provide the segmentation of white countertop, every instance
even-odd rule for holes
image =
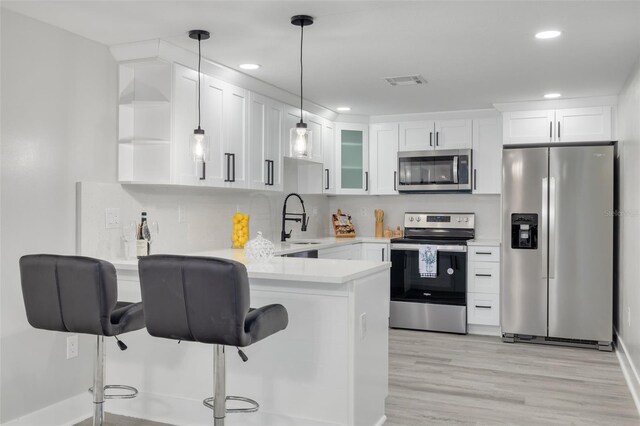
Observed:
[[[382,243],[389,243],[390,239],[370,238],[335,238],[331,237],[296,241],[318,242],[315,244],[295,244],[295,242],[275,243],[276,256],[267,263],[247,263],[244,257],[244,249],[222,249],[192,253],[193,256],[212,257],[234,260],[246,265],[249,278],[285,281],[300,281],[330,283],[344,283],[382,271],[390,268],[390,262],[377,262],[357,260],[324,259],[279,257],[277,256],[303,251],[324,249],[344,245],[373,242]],[[137,270],[137,259],[132,260],[110,260],[118,270]]]
[[[475,239],[467,241],[467,245],[470,246],[495,246],[499,247],[501,245],[501,241],[496,239]]]

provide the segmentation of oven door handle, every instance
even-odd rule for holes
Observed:
[[[467,252],[467,246],[455,245],[437,245],[436,248],[439,252]],[[395,243],[397,244],[391,244],[391,250],[408,251],[418,251],[420,247],[425,244],[401,244]]]

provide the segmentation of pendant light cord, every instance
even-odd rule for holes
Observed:
[[[198,129],[201,129],[201,70],[201,36],[202,35],[198,34]]]
[[[301,26],[301,30],[300,53],[300,107],[300,123],[303,123],[303,49],[304,27],[304,21]]]

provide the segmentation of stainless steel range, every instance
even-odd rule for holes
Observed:
[[[475,215],[471,213],[427,213],[407,212],[404,219],[405,237],[391,242],[391,290],[390,327],[447,332],[467,334],[466,306],[467,268],[467,241],[475,236]],[[420,251],[422,246],[437,250],[437,263],[436,272],[428,277],[420,272]]]

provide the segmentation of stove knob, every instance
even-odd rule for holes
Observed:
[[[464,222],[469,222],[469,218],[467,216],[465,219],[464,217]]]
[[[411,216],[409,219],[410,222],[413,222],[414,220],[413,216],[412,218]]]
[[[458,224],[459,223],[461,222],[461,218],[459,216],[457,219]]]
[[[419,222],[421,221],[421,218],[419,217],[417,217],[416,221]]]

